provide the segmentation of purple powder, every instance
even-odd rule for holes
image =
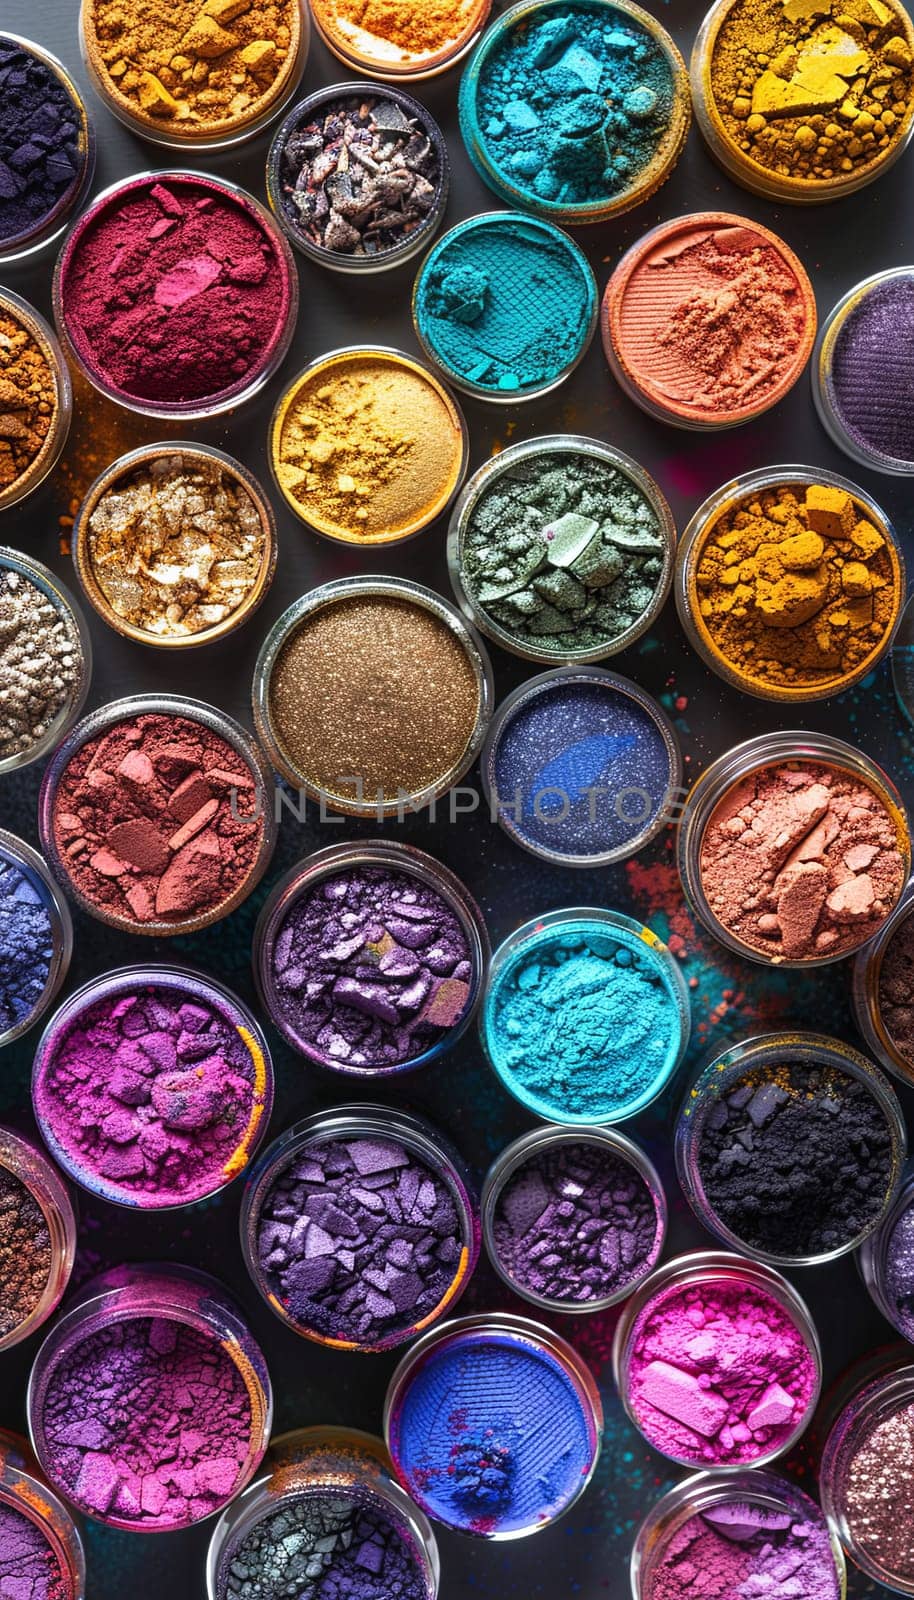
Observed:
[[[26,242],[67,202],[84,177],[88,156],[80,108],[60,77],[45,62],[11,38],[0,35],[0,248],[11,248],[16,241]]]
[[[269,1292],[301,1329],[323,1339],[361,1348],[383,1348],[401,1342],[438,1311],[467,1266],[468,1252],[455,1199],[443,1180],[399,1141],[365,1137],[336,1141],[314,1141],[292,1158],[265,1195],[255,1224],[257,1261]]]
[[[243,1170],[269,1111],[270,1083],[265,1057],[244,1016],[217,990],[186,975],[170,980],[164,971],[155,985],[129,975],[94,1003],[65,1009],[47,1033],[35,1063],[33,1097],[36,1115],[53,1154],[76,1179],[110,1199],[147,1208],[189,1203],[215,1191]]]
[[[890,277],[866,291],[845,320],[834,343],[829,395],[842,425],[853,441],[864,451],[898,463],[914,464],[914,273]]]
[[[138,1317],[120,1321],[89,1335],[58,1358],[50,1370],[38,1424],[42,1434],[41,1463],[54,1484],[86,1513],[130,1529],[181,1528],[213,1513],[237,1491],[250,1448],[253,1422],[251,1399],[241,1370],[219,1341],[175,1319]]]
[[[644,1591],[645,1600],[784,1600],[837,1600],[841,1592],[827,1525],[810,1500],[793,1510],[786,1498],[783,1511],[736,1499],[722,1502],[688,1519],[656,1553]]]
[[[893,1312],[895,1324],[908,1340],[914,1341],[914,1205],[909,1204],[898,1217],[888,1237],[885,1249],[885,1272],[886,1294]]]
[[[473,1000],[473,965],[468,935],[454,910],[437,891],[410,874],[367,865],[338,872],[305,890],[291,905],[280,927],[268,958],[279,1023],[297,1049],[319,1063],[339,1069],[365,1072],[391,1070],[415,1061],[435,1047],[463,1018]]]
[[[41,1528],[29,1517],[7,1503],[0,1503],[0,1594],[4,1600],[71,1600],[71,1586],[61,1569],[58,1558]]]
[[[617,1296],[652,1268],[664,1240],[662,1223],[652,1191],[635,1167],[607,1144],[584,1140],[561,1141],[532,1152],[499,1191],[494,1209],[493,1240],[501,1269],[520,1289],[557,1304],[585,1306]]]

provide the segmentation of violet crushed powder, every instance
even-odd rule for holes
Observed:
[[[7,1503],[0,1503],[0,1593],[4,1600],[71,1600],[71,1585],[63,1573],[58,1558],[43,1531],[31,1518]]]
[[[546,1300],[583,1307],[613,1297],[647,1272],[659,1256],[663,1234],[656,1201],[646,1181],[630,1162],[610,1147],[583,1139],[557,1142],[550,1148],[533,1150],[502,1187],[494,1205],[492,1232],[495,1251],[502,1270],[520,1288]]]
[[[473,966],[469,941],[459,917],[440,893],[413,875],[373,865],[341,870],[304,891],[290,905],[268,957],[277,1021],[299,1050],[323,1064],[345,1070],[380,1071],[398,1068],[429,1052],[464,1017],[473,997]]]
[[[440,1309],[468,1258],[455,1198],[438,1175],[399,1141],[370,1137],[311,1142],[290,1161],[265,1194],[255,1223],[257,1263],[270,1293],[293,1322],[320,1339],[368,1348],[381,1348],[401,1341]]]
[[[134,1317],[92,1333],[59,1357],[50,1371],[38,1423],[43,1435],[42,1464],[55,1485],[87,1514],[139,1529],[186,1527],[216,1510],[236,1491],[249,1452],[252,1430],[252,1404],[241,1370],[218,1340],[174,1319]]]

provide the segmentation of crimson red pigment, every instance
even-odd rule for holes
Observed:
[[[52,840],[74,888],[102,914],[140,925],[165,922],[179,925],[213,913],[242,888],[258,861],[264,830],[263,816],[255,816],[255,780],[252,770],[230,743],[198,720],[169,714],[149,713],[125,719],[82,744],[63,769],[50,803]]]
[[[89,370],[105,386],[134,401],[166,406],[221,400],[255,380],[283,341],[292,299],[292,273],[282,251],[255,210],[234,191],[210,180],[171,173],[129,181],[87,215],[72,235],[61,259],[59,290],[60,315],[70,342]]]

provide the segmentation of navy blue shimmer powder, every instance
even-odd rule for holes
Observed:
[[[618,676],[593,672],[545,674],[528,686],[493,738],[484,762],[493,807],[502,826],[520,843],[538,853],[588,864],[609,857],[620,859],[635,852],[657,828],[667,810],[680,770],[674,735],[662,712]]]

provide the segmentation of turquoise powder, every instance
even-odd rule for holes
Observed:
[[[577,362],[593,336],[596,311],[596,284],[585,256],[567,236],[554,226],[505,211],[474,217],[452,229],[433,248],[420,271],[414,291],[414,317],[417,335],[429,355],[457,385],[474,394],[520,399],[547,390],[562,380]]]
[[[645,940],[639,925],[622,918],[619,925],[583,917],[529,925],[529,936],[520,935],[495,956],[482,1019],[483,1039],[492,1065],[510,1092],[536,1114],[559,1123],[615,1122],[637,1113],[659,1093],[683,1057],[690,1027],[686,986],[665,946]]]
[[[503,197],[555,215],[600,207],[633,188],[656,157],[673,118],[676,90],[670,59],[648,29],[623,10],[603,0],[579,0],[578,4],[547,3],[517,8],[486,34],[463,77],[459,102],[461,129],[468,151],[481,176]]]

